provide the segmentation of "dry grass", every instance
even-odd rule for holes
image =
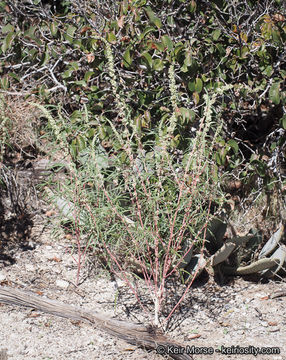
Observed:
[[[34,147],[38,140],[37,128],[39,127],[40,121],[40,111],[32,105],[25,98],[12,96],[7,96],[3,95],[1,99],[1,116],[0,120],[3,126],[1,126],[0,135],[1,140],[4,144],[12,146],[21,151],[28,147]]]

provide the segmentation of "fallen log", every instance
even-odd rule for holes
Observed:
[[[42,297],[29,292],[20,290],[13,288],[0,286],[0,303],[4,303],[10,305],[16,305],[33,308],[46,313],[65,318],[87,322],[106,332],[111,335],[124,340],[128,343],[142,348],[155,350],[160,348],[161,354],[163,354],[162,348],[166,350],[171,358],[178,360],[193,360],[193,357],[182,351],[180,353],[176,354],[167,351],[167,349],[185,349],[184,346],[177,343],[169,339],[158,328],[151,326],[145,326],[141,324],[136,324],[110,318],[104,315],[91,311],[84,310],[78,307],[73,306],[53,300]]]

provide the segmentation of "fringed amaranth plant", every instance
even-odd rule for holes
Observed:
[[[96,132],[85,148],[72,158],[74,162],[71,168],[76,184],[69,182],[65,185],[65,196],[74,201],[75,193],[78,198],[77,207],[84,218],[82,222],[77,222],[77,226],[81,228],[81,233],[85,233],[85,253],[88,246],[93,246],[95,254],[107,261],[110,269],[126,282],[142,307],[147,310],[141,298],[140,283],[135,280],[139,277],[143,278],[154,305],[153,321],[155,325],[159,325],[167,294],[166,285],[171,278],[182,276],[187,273],[186,267],[191,253],[200,254],[200,261],[203,256],[206,229],[211,217],[211,203],[219,203],[222,198],[217,183],[212,175],[212,152],[221,129],[222,123],[213,121],[214,106],[217,94],[226,90],[221,88],[217,93],[205,96],[204,109],[195,138],[189,141],[189,145],[179,162],[171,152],[172,142],[178,123],[178,108],[174,64],[169,67],[169,86],[172,111],[168,123],[161,122],[151,142],[146,146],[141,134],[133,122],[124,98],[124,94],[119,93],[111,48],[106,41],[107,66],[111,84],[111,90],[115,99],[115,109],[122,125],[120,130],[110,121],[110,126],[119,145],[116,149],[106,150],[101,144]],[[57,121],[41,107],[48,119],[52,130],[60,147],[66,151],[70,150],[71,146],[64,131],[70,126],[61,114]],[[173,306],[165,320],[169,319],[186,295],[202,264],[199,260],[199,266],[189,274],[189,279],[181,297]],[[89,115],[96,129],[100,129],[102,118]],[[208,136],[210,127],[216,125],[216,130],[211,141]],[[85,111],[85,119],[80,125],[89,127],[88,115]]]
[[[2,161],[5,150],[5,148],[8,138],[7,124],[9,119],[7,118],[5,114],[5,110],[6,104],[4,100],[4,96],[2,94],[0,97],[0,161]]]

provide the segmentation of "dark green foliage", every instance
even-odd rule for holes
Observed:
[[[269,141],[269,134],[281,127],[285,129],[283,107],[285,103],[285,51],[286,29],[284,2],[272,1],[266,7],[265,2],[247,1],[237,4],[231,1],[149,1],[137,0],[112,2],[86,1],[84,7],[81,1],[35,1],[31,4],[20,1],[1,1],[2,43],[0,55],[1,88],[5,90],[14,89],[36,93],[48,103],[62,103],[66,111],[75,117],[85,104],[90,112],[103,118],[101,125],[91,124],[91,131],[99,134],[104,146],[118,148],[108,124],[110,120],[119,131],[123,126],[114,105],[115,99],[110,88],[105,45],[100,36],[104,38],[111,44],[115,58],[115,71],[120,80],[119,91],[127,97],[127,107],[136,125],[147,141],[154,139],[152,132],[156,130],[161,122],[167,123],[171,104],[166,73],[171,63],[175,64],[178,104],[177,115],[179,120],[173,145],[183,151],[200,117],[204,93],[210,93],[224,84],[232,84],[233,88],[216,101],[223,108],[224,134],[215,157],[218,167],[228,170],[238,168],[244,171],[253,154],[259,153],[264,169],[263,173],[255,166],[259,176],[272,175],[265,158],[272,159],[274,150],[278,151],[283,164],[283,141],[273,150],[273,141]],[[93,135],[73,133],[70,137],[76,152],[83,149]],[[283,169],[277,169],[276,173],[283,175]]]

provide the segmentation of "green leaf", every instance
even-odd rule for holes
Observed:
[[[262,73],[266,75],[267,77],[271,77],[271,76],[273,73],[273,67],[270,65],[268,65],[268,67],[267,65]]]
[[[93,50],[97,50],[98,48],[98,40],[96,39],[91,39],[89,40],[90,46],[91,46]]]
[[[142,57],[147,61],[145,61],[150,69],[152,69],[152,59],[151,55],[147,52],[146,52],[142,54]]]
[[[171,146],[176,148],[176,146],[177,148],[180,142],[181,136],[180,134],[175,135],[177,136],[172,137],[171,144]]]
[[[94,73],[93,71],[87,71],[84,76],[84,79],[87,83],[89,81],[91,77]]]
[[[153,62],[153,69],[157,71],[160,71],[164,69],[164,64],[162,60],[160,59],[155,59]]]
[[[236,154],[237,154],[239,149],[238,145],[236,141],[232,139],[231,138],[228,142],[228,145],[232,148],[235,153]]]
[[[70,119],[73,124],[77,123],[78,121],[82,121],[82,115],[81,111],[77,110],[76,110],[71,114]]]
[[[199,78],[197,78],[196,81],[195,86],[195,90],[198,94],[202,91],[203,85],[203,83],[201,79]]]
[[[86,141],[84,137],[80,135],[76,138],[76,143],[78,152],[79,152],[85,149],[86,147]]]
[[[73,42],[73,46],[79,48],[81,48],[82,44],[82,41],[79,39],[75,39]]]
[[[95,128],[91,128],[93,129],[90,129],[87,131],[87,135],[89,139],[91,139],[95,137],[96,135],[96,129]]]
[[[147,4],[145,3],[148,1],[144,0],[137,0],[136,3],[135,1],[133,5],[132,3],[133,6],[138,7],[138,8],[143,6]]]
[[[144,31],[140,34],[139,39],[142,40],[143,40],[144,37],[149,33],[155,31],[155,28],[150,26],[147,26]]]
[[[73,42],[74,38],[74,34],[76,30],[76,27],[72,26],[73,25],[69,25],[67,30],[65,34],[65,39],[71,44]]]
[[[282,42],[279,30],[277,30],[273,29],[271,34],[272,36],[273,41],[276,43],[281,44]]]
[[[13,32],[9,32],[11,33],[8,33],[4,40],[2,45],[1,48],[2,52],[4,53],[9,49],[10,49],[11,46],[15,36],[15,33]]]
[[[171,28],[175,27],[175,23],[174,18],[173,16],[168,16],[167,19],[167,23]]]
[[[184,64],[183,64],[180,70],[185,73],[188,72],[188,67]]]
[[[221,43],[218,43],[215,45],[217,49],[218,50],[220,55],[223,57],[226,53],[225,48]],[[227,57],[226,58],[227,60]]]
[[[106,129],[105,129],[104,125],[100,125],[97,130],[98,131],[98,135],[100,139],[100,140],[104,140],[107,135]]]
[[[76,62],[71,62],[69,68],[62,74],[62,78],[64,79],[68,78],[72,75],[73,71],[77,71],[79,68],[79,64]]]
[[[283,128],[286,129],[286,115],[284,115],[280,120],[280,122]]]
[[[72,157],[75,158],[76,158],[77,152],[77,146],[75,142],[75,140],[73,140],[72,144],[70,146],[70,152]]]
[[[155,47],[161,52],[163,52],[167,49],[165,49],[165,45],[163,43],[159,42],[156,42],[152,44],[156,46]]]
[[[170,37],[166,35],[165,35],[161,37],[162,42],[166,48],[170,51],[173,50],[173,43]]]
[[[193,98],[195,102],[196,106],[199,102],[200,98],[198,93],[196,92],[193,93]]]
[[[3,76],[0,82],[1,88],[4,90],[8,90],[9,88],[9,79],[6,75],[4,78]]]
[[[20,76],[14,73],[10,72],[8,75],[14,79],[19,82],[21,81],[21,77],[18,77]]]
[[[104,148],[100,145],[99,145],[95,151],[95,160],[97,164],[101,169],[103,168],[107,168],[109,164],[109,159],[108,154]]]
[[[218,166],[224,165],[223,164],[223,160],[219,153],[220,152],[216,152],[215,157],[216,162]]]
[[[162,24],[159,18],[155,16],[155,14],[149,5],[145,10],[148,17],[151,23],[157,27],[159,30],[162,26]]]
[[[190,49],[187,49],[185,53],[185,56],[184,65],[188,66],[187,67],[192,65],[192,58]]]
[[[68,78],[72,75],[73,69],[70,68],[68,69],[61,74],[63,75],[61,75],[63,79],[67,79]]]
[[[258,159],[259,160],[256,160],[252,161],[252,164],[255,165],[255,168],[257,172],[261,177],[265,177],[266,174],[267,164],[266,164],[262,161]]]
[[[71,83],[81,86],[86,87],[87,85],[87,83],[83,80],[76,80],[78,81],[74,81]]]
[[[2,33],[5,34],[10,32],[14,32],[14,26],[10,24],[8,24],[2,27]]]
[[[48,46],[46,46],[44,54],[42,56],[41,60],[39,64],[39,66],[45,66],[48,62],[50,58],[49,51],[49,50]]]
[[[181,42],[180,42],[176,44],[174,51],[174,54],[178,59],[181,53],[184,49],[184,44]]]
[[[51,33],[54,37],[57,35],[58,29],[58,24],[56,22],[52,22],[54,23],[51,23],[50,27]]]
[[[213,31],[212,36],[213,40],[216,41],[218,40],[221,34],[221,30],[219,29],[217,29]]]
[[[192,110],[187,108],[181,107],[180,109],[179,107],[180,115],[182,118],[182,124],[193,122],[195,118],[196,113]]]
[[[134,124],[139,134],[140,132],[141,134],[142,124],[142,116],[140,115],[134,118]]]
[[[29,29],[25,31],[24,34],[25,37],[28,37],[34,40],[36,36],[35,35],[36,26],[31,26],[28,28]]]
[[[116,43],[117,40],[115,35],[114,32],[109,32],[107,36],[108,43],[109,42],[113,44],[117,44]]]
[[[195,12],[197,6],[196,1],[192,0],[190,1],[189,10],[192,14],[193,13]]]
[[[70,63],[70,67],[71,69],[76,71],[79,70],[79,63],[75,61],[74,61]]]
[[[196,91],[195,90],[195,82],[194,81],[190,81],[189,83],[188,81],[188,89],[192,92]]]
[[[128,47],[123,56],[123,65],[127,68],[129,68],[132,62],[132,60],[130,52],[130,47]]]
[[[277,105],[280,103],[280,82],[277,82],[272,84],[269,90],[269,97],[272,102]]]
[[[203,82],[206,82],[210,79],[205,75],[207,74],[202,74],[202,78]]]

